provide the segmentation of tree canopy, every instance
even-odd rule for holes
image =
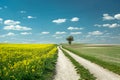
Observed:
[[[72,41],[74,41],[74,40],[73,36],[68,36],[66,39],[71,46]]]

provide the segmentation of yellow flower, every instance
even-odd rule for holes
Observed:
[[[5,66],[3,70],[6,70],[6,68]]]
[[[15,75],[10,76],[9,74],[12,74],[13,72],[17,74],[18,71],[21,71],[20,74],[24,73],[33,72],[31,73],[38,72],[39,72],[36,67],[38,67],[41,71],[44,70],[45,65],[45,61],[49,58],[53,58],[56,53],[57,48],[56,47],[54,44],[3,44],[5,45],[0,45],[0,55],[2,58],[0,62],[1,63],[5,64],[3,63],[7,64],[2,66],[5,66],[3,67],[3,71],[5,72],[4,76],[9,77],[9,75],[11,79],[16,80],[17,80],[17,79],[19,76],[20,75],[16,76],[18,75],[14,76]],[[0,76],[2,72],[0,70]]]
[[[11,66],[10,69],[13,69],[13,66]]]
[[[32,69],[32,72],[35,72],[35,69]]]

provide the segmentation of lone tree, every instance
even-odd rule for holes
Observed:
[[[66,38],[66,39],[71,46],[72,41],[74,41],[74,40],[73,36],[70,36]]]

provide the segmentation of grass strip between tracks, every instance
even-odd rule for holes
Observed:
[[[75,67],[76,70],[80,77],[80,79],[78,80],[95,80],[96,78],[92,75],[94,74],[92,74],[86,69],[81,65],[73,58],[65,51],[62,49],[62,50],[66,57],[68,57],[72,63]]]

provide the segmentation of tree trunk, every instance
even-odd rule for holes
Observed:
[[[71,45],[71,41],[69,41],[69,45]]]

